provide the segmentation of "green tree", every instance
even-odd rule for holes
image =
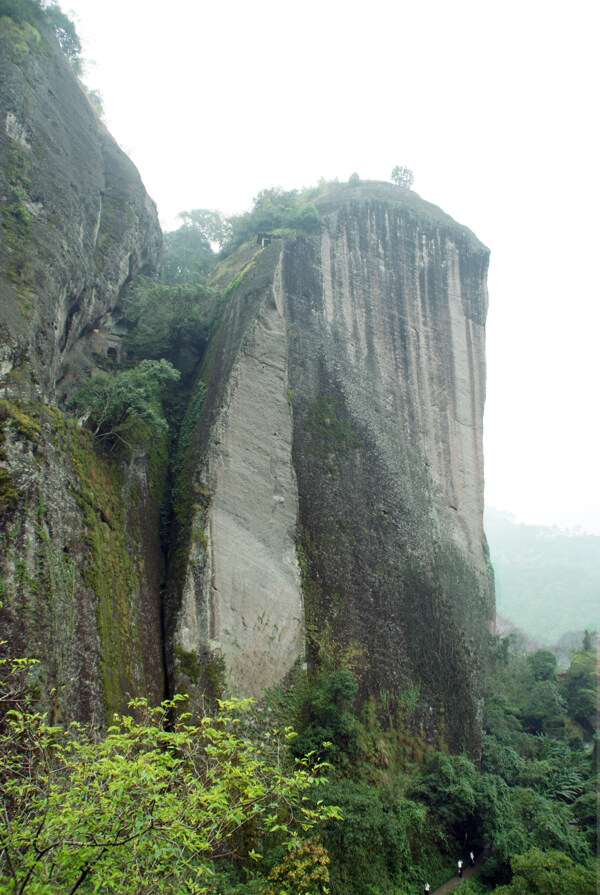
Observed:
[[[306,195],[299,194],[297,190],[285,191],[277,187],[260,191],[255,198],[252,210],[229,219],[231,226],[231,234],[224,247],[224,252],[229,253],[244,242],[255,238],[260,234],[276,233],[288,230],[299,230],[305,232],[317,231],[322,225],[316,208],[311,203],[305,204]]]
[[[73,21],[63,12],[58,4],[52,4],[44,7],[44,14],[47,20],[53,28],[60,46],[64,54],[71,64],[74,69],[76,74],[81,74],[81,58],[82,46]]]
[[[407,189],[411,189],[414,181],[414,176],[412,171],[408,168],[404,166],[396,166],[391,173],[391,178],[394,183],[400,187]]]
[[[139,277],[123,301],[124,318],[129,330],[125,340],[128,348],[135,357],[158,360],[164,357],[181,371],[184,377],[194,370],[209,340],[223,307],[224,294],[199,282],[167,284]]]
[[[112,446],[118,441],[130,446],[139,439],[140,433],[146,437],[164,437],[168,427],[162,411],[160,396],[166,385],[180,379],[180,373],[165,359],[143,361],[133,368],[113,373],[101,371],[90,377],[86,383],[69,401],[67,407],[82,415],[96,437]]]
[[[217,713],[194,719],[182,710],[183,696],[151,709],[143,698],[131,702],[132,715],[117,716],[104,737],[75,723],[66,728],[48,725],[47,719],[22,703],[8,709],[0,718],[0,886],[3,892],[36,895],[82,891],[108,895],[157,895],[166,891],[179,895],[220,891],[218,860],[249,857],[261,862],[256,848],[272,839],[292,849],[320,822],[340,815],[338,810],[307,799],[314,786],[324,783],[323,766],[298,759],[293,767],[286,766],[283,744],[293,736],[291,731],[267,733],[258,747],[239,734],[239,717],[246,703],[221,702]]]
[[[296,220],[297,225],[299,228],[309,232],[320,227],[320,220],[318,212],[314,205],[309,203],[301,207],[299,216]]]
[[[47,4],[41,0],[0,0],[0,17],[7,16],[19,24],[26,22],[32,25],[39,31],[41,25],[44,21],[51,27],[55,34],[62,51],[70,63],[76,75],[80,76],[82,67],[81,53],[82,51],[81,42],[73,22],[61,9],[57,3],[51,3]]]
[[[8,17],[18,24],[22,24],[26,22],[36,27],[43,21],[43,13],[40,3],[35,0],[0,0],[0,17]]]
[[[535,680],[530,690],[522,711],[522,717],[525,729],[535,733],[548,731],[557,725],[564,724],[564,718],[566,710],[566,704],[560,693],[556,680]]]
[[[596,877],[594,873],[583,866],[579,866],[566,855],[558,851],[543,851],[532,847],[526,854],[515,856],[512,860],[513,878],[510,884],[496,889],[494,895],[596,895]]]
[[[556,676],[557,664],[556,656],[549,650],[545,649],[541,649],[527,656],[527,664],[532,678],[537,681],[554,681]]]
[[[164,252],[162,272],[163,279],[167,284],[200,283],[204,281],[208,272],[214,263],[215,256],[210,243],[202,231],[195,227],[187,225],[183,225],[177,229],[164,234]]]
[[[327,895],[329,880],[329,855],[318,838],[300,842],[283,860],[270,871],[268,878],[268,886],[266,895]]]
[[[194,230],[201,234],[209,243],[214,243],[221,247],[230,235],[231,230],[231,226],[228,221],[219,211],[207,209],[193,209],[191,212],[183,211],[178,216],[183,222],[183,226]]]
[[[396,891],[395,887],[412,867],[413,859],[411,847],[426,825],[426,811],[423,805],[395,793],[393,789],[342,778],[324,789],[324,797],[339,806],[343,816],[342,824],[327,824],[323,836],[331,861],[330,871],[332,890],[336,894],[361,895],[365,892],[378,893]]]
[[[576,721],[589,733],[593,733],[597,710],[598,675],[597,656],[594,640],[586,630],[581,648],[575,651],[565,677],[564,686],[564,692],[570,716]]]
[[[308,692],[301,708],[301,723],[302,731],[292,745],[294,754],[318,753],[322,750],[324,742],[328,744],[327,758],[333,763],[346,764],[350,756],[356,754],[359,723],[352,711],[353,701],[358,689],[358,685],[352,673],[345,667],[318,678],[315,684]]]
[[[467,825],[475,809],[476,799],[477,771],[474,764],[466,755],[449,755],[439,752],[434,754],[425,766],[420,782],[415,790],[438,817],[447,825],[454,828],[459,833]]]

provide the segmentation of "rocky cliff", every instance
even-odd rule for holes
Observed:
[[[2,335],[1,370],[5,387],[14,393],[42,395],[45,401],[63,396],[88,374],[95,352],[119,351],[111,326],[111,314],[125,285],[136,273],[156,270],[161,255],[162,237],[154,204],[147,195],[137,171],[103,126],[49,29],[37,22],[37,27],[3,18],[0,33],[0,196],[2,202],[0,264],[4,274],[0,283],[0,331]]]
[[[469,231],[410,191],[382,183],[333,186],[318,197],[301,227],[244,244],[225,261],[214,283],[229,283],[221,321],[198,371],[199,348],[170,409],[189,404],[182,420],[171,419],[180,442],[159,439],[118,455],[101,451],[81,425],[64,413],[65,399],[97,368],[122,361],[123,294],[137,273],[153,274],[160,262],[161,236],[155,211],[136,170],[103,127],[38,12],[32,22],[0,19],[0,527],[1,635],[11,653],[40,657],[40,693],[56,715],[100,722],[134,695],[146,694],[155,701],[174,688],[217,690],[225,683],[236,693],[257,695],[306,662],[311,674],[349,666],[360,684],[359,699],[376,706],[380,715],[411,703],[423,737],[478,751],[485,639],[493,603],[482,523],[483,497],[482,423],[485,383],[484,335],[488,252]]]
[[[92,366],[107,355],[119,359],[120,341],[111,317],[125,286],[136,273],[153,271],[160,264],[162,237],[155,209],[135,168],[103,126],[40,13],[24,4],[20,16],[0,18],[0,463],[0,635],[12,653],[40,657],[40,689],[58,714],[99,721],[124,704],[128,692],[162,698],[164,687],[159,588],[162,570],[158,536],[158,507],[152,487],[160,489],[161,463],[134,456],[121,466],[98,456],[85,432],[54,405],[86,379]]]
[[[220,327],[205,373],[210,390],[200,419],[190,473],[196,493],[194,528],[203,535],[193,540],[184,583],[171,599],[170,638],[187,652],[223,654],[233,689],[254,694],[279,680],[304,655],[305,631],[309,662],[318,665],[354,664],[364,693],[394,699],[418,688],[421,724],[429,737],[446,736],[453,744],[476,748],[483,688],[483,651],[493,603],[482,523],[483,499],[482,423],[485,383],[484,333],[488,252],[470,232],[414,194],[387,184],[368,184],[336,190],[316,201],[324,224],[318,235],[276,240],[247,261]]]

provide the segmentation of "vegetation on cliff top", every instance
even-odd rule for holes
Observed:
[[[401,895],[421,891],[424,878],[434,885],[453,873],[457,855],[495,843],[481,888],[504,884],[503,895],[535,893],[541,874],[560,876],[563,895],[589,891],[596,824],[594,727],[595,653],[589,637],[575,654],[566,675],[558,676],[553,658],[542,651],[525,660],[510,641],[494,641],[481,764],[426,743],[413,714],[419,693],[376,694],[356,710],[361,648],[328,653],[328,663],[298,674],[291,688],[270,696],[270,710],[300,731],[289,754],[255,714],[249,721],[252,739],[239,736],[231,716],[177,717],[178,699],[152,710],[140,700],[104,734],[79,727],[50,727],[35,710],[25,685],[11,691],[10,675],[0,694],[0,749],[8,756],[0,783],[6,810],[0,821],[0,872],[9,891],[48,893],[61,884],[66,891],[163,891],[167,881],[173,891],[247,895],[279,895],[298,891],[339,895]],[[329,183],[307,191],[262,190],[250,212],[227,220],[201,208],[183,214],[183,226],[167,237],[163,281],[137,280],[120,306],[126,333],[123,365],[97,373],[73,400],[100,441],[150,447],[153,438],[171,446],[171,490],[163,504],[163,516],[180,528],[181,538],[164,537],[173,564],[186,562],[182,543],[190,536],[202,545],[203,531],[190,529],[194,507],[208,496],[192,488],[185,461],[206,392],[199,371],[227,298],[243,277],[243,268],[236,273],[230,290],[215,287],[217,263],[225,271],[236,248],[263,237],[317,233],[324,225],[318,213],[343,199],[388,198],[391,185],[366,185],[354,174],[348,184]],[[85,493],[91,477],[114,498],[119,488],[109,478],[118,468],[102,457],[102,476],[86,457],[93,476],[82,475],[81,502],[94,505],[93,516],[86,515],[91,560],[86,577],[100,599],[100,628],[111,674],[128,652],[122,631],[110,647],[101,626],[117,623],[132,572],[124,536],[103,551],[100,541],[115,524],[96,494]],[[308,426],[313,454],[331,466],[358,442],[325,397],[313,406]],[[181,651],[177,658],[193,679],[204,681],[201,657]],[[312,775],[320,776],[322,754],[330,761],[329,783],[319,779],[319,800],[310,801]],[[102,561],[108,557],[124,579],[115,595]],[[120,693],[117,676],[106,689],[107,704],[115,705]],[[343,809],[344,822],[337,821],[337,804]]]
[[[76,75],[80,75],[82,66],[81,55],[82,49],[80,40],[73,22],[61,9],[59,3],[48,3],[43,0],[0,0],[0,18],[7,17],[20,26],[27,25],[36,29],[48,27],[53,31],[65,56],[70,63]]]

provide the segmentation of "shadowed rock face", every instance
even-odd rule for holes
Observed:
[[[493,599],[487,569],[482,521],[483,501],[482,421],[485,379],[484,332],[488,252],[471,233],[413,194],[380,183],[321,199],[322,234],[268,246],[246,273],[222,322],[197,454],[196,479],[210,496],[198,514],[207,539],[188,572],[183,607],[174,625],[174,638],[189,649],[208,644],[224,653],[234,688],[248,694],[280,679],[302,653],[302,617],[306,614],[309,660],[318,661],[360,656],[362,692],[395,696],[410,684],[420,687],[421,722],[431,739],[443,732],[453,745],[477,750],[483,689],[483,652]],[[300,586],[294,555],[298,542],[305,587]]]
[[[106,353],[101,333],[111,331],[111,314],[126,283],[136,273],[153,271],[161,261],[162,237],[154,203],[149,199],[136,169],[99,120],[49,31],[20,28],[6,20],[0,36],[0,199],[4,207],[1,220],[0,265],[1,274],[0,329],[2,374],[14,372],[7,384],[25,396],[29,388],[46,399],[61,398],[86,379],[95,351]]]
[[[119,467],[98,457],[86,433],[51,406],[85,381],[96,355],[118,350],[119,339],[112,330],[111,316],[125,285],[135,273],[153,270],[161,261],[162,237],[154,204],[147,195],[137,170],[101,124],[50,32],[2,19],[0,30],[0,579],[3,583],[0,634],[12,654],[41,658],[40,693],[56,716],[102,723],[115,710],[124,710],[129,695],[145,695],[157,702],[164,694],[160,593],[162,559],[159,542],[158,501],[151,491],[160,486],[144,458],[136,456]]]

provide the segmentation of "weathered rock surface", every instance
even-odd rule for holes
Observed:
[[[105,354],[115,344],[103,341],[102,334],[111,332],[111,314],[125,285],[135,273],[152,271],[160,263],[162,236],[154,204],[148,197],[136,168],[115,142],[97,116],[50,32],[17,25],[4,18],[0,38],[0,202],[4,206],[0,222],[0,328],[2,385],[5,389],[28,396],[29,391],[48,400],[62,397],[86,379],[95,351]]]
[[[6,642],[10,654],[40,659],[39,678],[41,696],[56,717],[103,724],[116,711],[124,711],[129,697],[144,694],[157,703],[164,695],[160,601],[161,555],[158,543],[158,507],[150,492],[161,484],[150,478],[145,460],[134,457],[128,465],[116,468],[97,455],[90,438],[73,420],[65,420],[58,409],[27,407],[27,415],[9,402],[0,401],[0,468],[10,470],[11,485],[18,496],[12,506],[0,505],[0,579],[2,583],[2,606],[0,610],[0,639]]]
[[[408,687],[419,687],[421,722],[430,739],[443,734],[454,744],[477,750],[483,689],[483,653],[493,600],[488,574],[482,521],[483,501],[482,420],[485,383],[484,333],[488,252],[470,232],[415,195],[386,184],[371,184],[336,192],[318,202],[325,226],[318,236],[278,242],[263,251],[245,273],[221,324],[196,451],[195,481],[208,497],[197,508],[205,539],[188,570],[183,600],[175,604],[172,638],[190,651],[209,646],[224,653],[234,688],[247,693],[278,680],[301,654],[302,593],[293,556],[296,540],[303,566],[309,658],[320,663],[359,657],[363,693],[396,697]]]
[[[190,652],[218,651],[226,661],[227,677],[234,690],[254,695],[284,677],[304,649],[304,615],[296,548],[298,501],[295,472],[290,461],[292,449],[292,414],[288,399],[287,366],[287,340],[281,276],[281,247],[279,243],[263,252],[246,275],[251,286],[238,292],[222,321],[213,364],[209,394],[198,431],[198,463],[192,476],[198,493],[209,499],[196,504],[193,527],[204,532],[202,543],[195,539],[181,600],[174,619],[174,641]]]
[[[52,405],[84,382],[98,355],[118,354],[119,342],[110,318],[125,285],[135,273],[152,271],[160,262],[163,241],[155,209],[134,167],[99,120],[49,30],[15,23],[9,17],[0,19],[0,583],[0,636],[11,654],[40,657],[40,690],[56,715],[100,722],[113,711],[125,708],[128,696],[145,694],[156,701],[164,695],[160,591],[162,568],[158,515],[162,474],[138,456],[121,466],[97,456],[87,435]]]

